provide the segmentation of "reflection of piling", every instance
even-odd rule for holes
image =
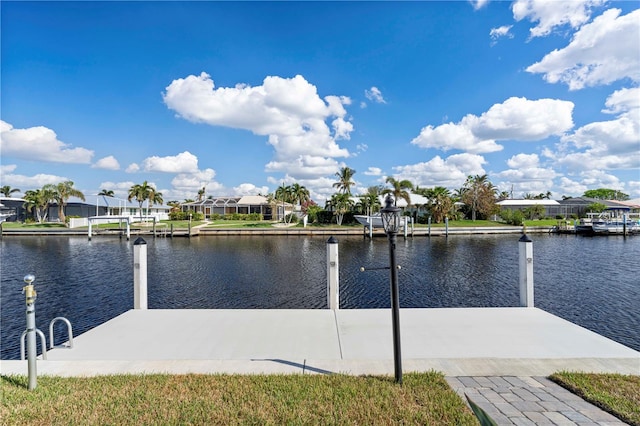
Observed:
[[[142,237],[138,237],[134,243],[134,309],[147,309],[147,246],[146,242]]]
[[[338,241],[335,237],[331,236],[327,241],[327,286],[328,308],[334,310],[339,309],[339,282]]]

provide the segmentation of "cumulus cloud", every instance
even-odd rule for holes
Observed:
[[[527,19],[532,22],[536,22],[539,24],[530,30],[530,37],[539,37],[549,35],[555,28],[567,25],[571,28],[578,28],[590,20],[593,8],[604,4],[607,0],[582,0],[560,1],[538,0],[516,0],[512,5],[513,16],[516,21]]]
[[[558,175],[551,167],[541,167],[538,154],[527,154],[521,153],[511,157],[506,161],[507,165],[510,169],[494,174],[498,180],[496,185],[503,190],[507,190],[512,185],[516,193],[523,192],[543,193],[553,187],[554,180]]]
[[[503,150],[502,145],[497,144],[496,140],[530,141],[541,140],[553,135],[559,135],[573,127],[572,114],[574,106],[572,102],[551,99],[529,100],[525,98],[511,97],[501,104],[496,104],[480,116],[470,114],[466,116],[458,123],[448,123],[435,127],[430,125],[422,129],[420,135],[410,142],[423,148],[434,148],[444,150],[456,149],[474,153],[487,153]]]
[[[480,9],[489,3],[490,0],[469,0],[475,10],[479,10]]]
[[[197,193],[202,187],[206,187],[207,192],[210,194],[217,193],[221,195],[227,195],[219,193],[224,190],[224,186],[214,180],[216,173],[213,169],[208,168],[204,170],[200,170],[192,173],[180,173],[173,178],[171,182],[174,189],[182,193],[190,194],[189,197],[194,198]]]
[[[574,133],[563,136],[555,154],[559,163],[565,165],[572,171],[593,170],[636,169],[640,168],[640,88],[618,90],[610,95],[605,104],[607,108],[605,112],[619,114],[614,120],[589,123],[579,128]]]
[[[0,148],[3,157],[11,157],[32,160],[49,162],[70,163],[89,164],[94,154],[92,150],[79,147],[74,148],[58,139],[54,131],[43,126],[39,126],[22,129],[16,129],[10,124],[4,121],[0,120]]]
[[[464,182],[469,175],[482,175],[486,173],[483,167],[486,162],[483,156],[474,154],[463,153],[450,156],[444,159],[437,155],[427,162],[423,162],[415,164],[395,167],[393,168],[395,172],[394,177],[397,179],[406,179],[417,185],[424,187],[443,186],[449,188],[459,188]]]
[[[29,176],[11,173],[16,169],[7,169],[3,169],[0,178],[2,185],[7,185],[20,188],[22,193],[30,189],[37,189],[47,184],[57,184],[61,182],[71,180],[66,177],[48,174],[37,174],[33,176]]]
[[[490,37],[492,41],[492,45],[495,45],[500,38],[513,38],[513,34],[510,31],[512,27],[511,25],[504,25],[506,26],[501,26],[496,28],[492,28],[490,31]]]
[[[97,161],[90,167],[94,168],[110,170],[119,170],[120,166],[118,161],[117,160],[114,156],[107,156]]]
[[[371,101],[376,103],[380,103],[385,104],[386,102],[381,92],[377,87],[373,86],[369,90],[365,90],[365,97]]]
[[[175,111],[178,116],[193,122],[247,130],[257,135],[267,136],[274,149],[274,160],[265,167],[269,171],[283,171],[298,177],[301,164],[317,161],[330,162],[336,158],[349,156],[349,150],[339,147],[337,140],[349,138],[354,126],[346,117],[345,105],[352,103],[348,97],[332,96],[320,97],[315,86],[309,83],[300,75],[290,78],[267,76],[261,85],[253,87],[246,84],[217,88],[209,75],[203,72],[199,76],[194,75],[174,80],[166,89],[163,98],[167,107]],[[324,173],[324,168],[316,168],[316,173]],[[305,176],[313,172],[305,171]]]
[[[369,167],[364,173],[365,175],[370,176],[381,176],[382,174],[382,169],[375,167]]]
[[[281,172],[293,176],[295,180],[302,179],[311,179],[322,176],[333,175],[341,167],[341,163],[331,158],[320,157],[308,155],[302,155],[288,161],[270,161],[265,167],[265,171],[269,173]]]
[[[620,16],[621,10],[611,8],[583,27],[576,33],[568,46],[562,49],[553,51],[546,55],[541,61],[529,66],[526,70],[531,73],[540,73],[548,83],[566,83],[570,90],[578,90],[586,87],[604,85],[627,78],[636,83],[640,80],[640,55],[638,55],[638,41],[640,37],[640,8],[624,16]]]
[[[269,190],[267,186],[258,187],[253,184],[249,183],[243,183],[238,186],[233,188],[233,193],[239,195],[256,195],[260,194],[264,195],[268,194]]]
[[[194,173],[198,171],[198,158],[194,155],[187,151],[186,151],[174,156],[168,156],[162,157],[154,156],[146,158],[142,163],[143,169],[148,172],[181,173]]]
[[[136,163],[132,163],[127,167],[125,171],[128,173],[136,173],[140,170],[140,166]]]

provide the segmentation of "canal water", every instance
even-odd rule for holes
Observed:
[[[225,237],[169,238],[147,239],[148,261],[148,303],[150,309],[323,309],[327,307],[326,284],[326,238],[302,236],[229,236]],[[48,336],[49,322],[59,316],[69,318],[77,335],[133,308],[133,242],[110,237],[99,237],[89,241],[84,237],[4,237],[1,242],[1,359],[19,359],[20,334],[25,330],[25,309],[22,278],[27,274],[35,274],[37,326]],[[533,234],[535,303],[538,307],[640,351],[640,237],[555,235]],[[399,270],[400,303],[402,308],[491,307],[519,306],[518,263],[518,234],[507,235],[463,235],[430,237],[398,238],[397,251]],[[390,307],[388,270],[360,271],[360,267],[382,267],[388,265],[388,243],[385,237],[370,239],[339,236],[340,308],[347,309]],[[56,335],[59,340],[63,339],[62,324],[57,324]]]

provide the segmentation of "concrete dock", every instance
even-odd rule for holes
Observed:
[[[195,310],[131,310],[75,338],[73,349],[55,349],[48,352],[46,361],[38,360],[38,374],[77,376],[128,373],[305,373],[394,374],[391,315],[390,309],[330,310]],[[401,309],[400,316],[403,370],[407,372],[437,370],[448,376],[544,376],[560,370],[640,374],[640,352],[634,350],[537,308],[518,308],[475,308]],[[3,360],[0,365],[3,374],[27,374],[27,362]]]
[[[75,338],[73,349],[58,348],[48,352],[47,360],[37,360],[38,375],[83,376],[135,373],[155,373],[322,374],[339,373],[356,375],[369,374],[394,376],[391,318],[390,309],[326,310],[131,310]],[[625,423],[548,380],[545,376],[560,370],[608,373],[640,374],[640,352],[632,349],[536,308],[476,308],[400,309],[403,372],[436,370],[445,373],[447,382],[464,399],[467,394],[500,425],[572,424],[621,425]],[[27,361],[0,361],[0,373],[28,375]]]

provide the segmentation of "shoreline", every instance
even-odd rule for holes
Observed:
[[[174,230],[172,236],[167,232],[160,230],[155,230],[155,237],[163,238],[182,237],[215,236],[318,236],[347,235],[369,237],[369,232],[365,227],[349,228],[318,228],[314,227],[296,228],[275,227],[271,228],[223,228],[198,227],[192,228],[189,236],[189,230],[184,228]],[[414,228],[413,232],[408,232],[407,237],[427,236],[506,234],[523,234],[523,226],[486,226],[484,227],[452,227],[448,229],[441,227],[423,228],[425,227]],[[88,229],[63,229],[57,228],[45,229],[20,229],[2,229],[0,236],[88,236]],[[554,226],[532,226],[526,228],[526,233],[552,233]],[[92,237],[107,237],[122,236],[122,232],[116,229],[105,232],[92,232]],[[154,231],[150,229],[130,231],[130,236],[154,236]],[[387,236],[382,229],[375,229],[372,237],[382,237]],[[404,237],[404,233],[400,232],[398,237]]]

